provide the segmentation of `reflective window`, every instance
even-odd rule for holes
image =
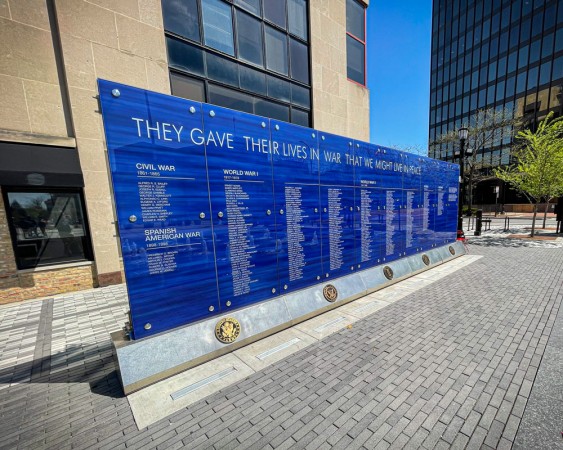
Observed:
[[[550,61],[547,62],[542,64],[540,68],[540,79],[539,84],[542,85],[547,83],[550,81],[551,71],[552,62]]]
[[[163,20],[165,30],[182,36],[189,39],[199,42],[201,41],[200,34],[197,0],[162,0]]]
[[[271,76],[267,76],[267,80],[268,96],[274,98],[287,102],[291,101],[290,83],[286,81],[276,77]]]
[[[235,0],[235,4],[248,11],[258,16],[261,16],[261,11],[260,0]]]
[[[555,13],[555,4],[547,8],[545,12],[544,25],[544,30],[546,30],[554,26],[556,18]]]
[[[508,41],[509,33],[510,32],[506,31],[502,33],[500,37],[499,48],[499,53],[501,54],[507,51],[508,49]]]
[[[267,68],[276,72],[287,75],[288,73],[287,36],[279,31],[269,26],[265,25],[265,31],[266,65]]]
[[[529,63],[530,65],[539,60],[540,58],[540,54],[541,40],[539,39],[535,41],[530,45],[530,50]]]
[[[210,79],[234,86],[238,87],[239,83],[238,74],[238,65],[234,62],[226,58],[208,52],[206,56],[207,68],[207,75]]]
[[[500,13],[496,13],[493,17],[491,23],[491,35],[493,35],[500,30]]]
[[[498,38],[495,38],[491,40],[490,47],[490,59],[495,58],[498,54]]]
[[[364,50],[364,45],[356,40],[352,36],[347,36],[347,76],[350,79],[360,84],[365,84]]]
[[[205,45],[230,55],[234,55],[233,33],[231,12],[232,10],[231,6],[220,0],[206,0],[202,2],[202,15],[204,31],[204,39]]]
[[[255,109],[254,113],[261,116],[265,116],[274,119],[289,122],[289,107],[278,103],[263,99],[257,98],[255,101]]]
[[[521,47],[519,51],[518,66],[519,69],[525,67],[528,63],[528,50],[529,50],[528,46],[523,46],[525,47]]]
[[[563,28],[562,28],[558,30],[556,34],[555,45],[555,53],[559,52],[559,51],[563,50]],[[563,10],[563,5],[562,8]]]
[[[262,25],[260,21],[253,17],[241,11],[237,10],[237,37],[238,53],[239,59],[263,66],[262,30]]]
[[[516,46],[518,45],[519,39],[519,25],[514,25],[510,30],[510,37],[509,48],[511,49]]]
[[[267,95],[266,79],[266,75],[262,72],[244,66],[240,66],[239,69],[240,87],[242,89],[264,95]]]
[[[497,67],[497,61],[490,63],[489,66],[488,81],[490,82],[496,79],[497,75],[496,71]]]
[[[290,56],[291,78],[304,83],[309,84],[309,63],[308,50],[307,46],[292,38],[290,38]]]
[[[488,66],[483,66],[480,70],[480,86],[486,85],[487,81]]]
[[[91,252],[87,226],[85,222],[83,205],[80,192],[65,191],[37,192],[7,191],[6,196],[7,215],[12,235],[17,265],[20,270],[40,266],[73,262],[91,259]]]
[[[543,11],[540,11],[534,15],[532,25],[532,38],[539,35],[542,31],[543,23]]]
[[[291,84],[291,102],[298,105],[302,106],[306,108],[310,108],[310,94],[309,90],[296,84]]]
[[[483,108],[486,104],[486,94],[487,92],[485,88],[479,91],[478,106],[479,108]]]
[[[269,21],[279,26],[284,29],[286,29],[286,0],[263,0],[263,4],[264,18]]]
[[[365,10],[363,6],[355,0],[347,0],[346,5],[346,24],[347,32],[353,35],[359,39],[365,42]]]
[[[205,101],[205,89],[203,81],[192,77],[184,76],[173,72],[170,73],[171,91],[172,95],[196,101],[203,102]]]
[[[513,76],[506,80],[506,97],[509,98],[515,95],[515,77]]]
[[[526,89],[526,78],[527,72],[522,72],[524,73],[520,73],[517,77],[516,88],[516,93],[517,95],[523,93]]]
[[[485,22],[484,20],[482,31],[482,39],[484,40],[489,38],[490,34],[490,20],[486,20]]]
[[[515,0],[517,1],[513,1],[511,12],[511,22],[513,22],[518,21],[521,15],[521,0]]]
[[[194,74],[203,76],[205,74],[204,61],[204,53],[202,49],[188,44],[173,38],[166,38],[168,52],[169,66],[178,69]]]
[[[497,84],[496,97],[496,99],[495,99],[497,102],[502,100],[504,97],[504,93],[505,83],[506,82],[502,81]]]
[[[305,0],[288,0],[288,26],[289,32],[305,40],[307,40],[308,35],[307,30],[307,25],[308,21],[307,14],[307,5]]]
[[[548,56],[552,54],[553,48],[554,37],[553,33],[550,34],[542,37],[542,52],[541,57],[543,58]],[[562,40],[563,38],[563,32],[562,34]]]
[[[527,40],[530,38],[530,34],[531,22],[529,18],[524,21],[523,21],[521,25],[520,36],[520,40],[523,41]]]
[[[208,102],[220,106],[236,110],[250,113],[254,113],[254,101],[253,97],[247,94],[210,83],[209,88]]]
[[[509,54],[508,59],[508,66],[507,73],[510,73],[516,70],[516,65],[518,53],[517,51],[513,51],[513,52]]]
[[[366,43],[365,24],[365,6],[354,0],[346,0],[346,11],[347,35],[346,39],[347,57],[347,78],[362,85],[366,84],[365,75],[365,60],[366,54],[365,47]],[[449,50],[445,52],[449,60]]]
[[[557,107],[561,107],[563,104],[562,100],[563,98],[563,85],[553,85],[550,90],[549,107],[552,108]]]
[[[497,71],[498,77],[502,77],[502,76],[506,75],[506,68],[507,58],[505,57],[498,59]]]
[[[509,25],[510,23],[510,9],[509,7],[505,7],[504,9],[503,7],[501,18],[501,29],[503,29]]]
[[[553,66],[553,80],[563,78],[563,57],[559,57],[554,61]]]
[[[527,86],[527,90],[531,90],[535,88],[537,86],[538,78],[538,70],[539,68],[537,66],[529,70],[528,75]]]
[[[245,111],[263,111],[265,115],[286,120],[310,121],[310,73],[308,0],[161,0],[169,63],[171,88],[174,95],[201,101],[210,102]],[[230,103],[225,98],[230,93],[239,93],[233,95],[235,100]],[[293,105],[297,106],[295,119],[291,119]],[[221,84],[207,83],[208,79]]]

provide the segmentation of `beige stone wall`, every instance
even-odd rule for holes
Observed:
[[[97,97],[96,78],[103,78],[163,93],[170,93],[166,52],[160,0],[53,0],[54,7],[50,14],[45,0],[0,0],[0,105],[0,139],[5,140],[62,145],[77,146],[85,181],[85,196],[96,266],[17,272],[3,206],[0,206],[0,302],[11,301],[92,287],[98,279],[100,286],[122,281],[122,265],[119,255],[111,188],[107,165],[107,152]],[[369,99],[368,90],[346,79],[346,41],[345,0],[311,0],[311,41],[314,125],[319,129],[369,141]],[[60,45],[61,55],[55,50]]]
[[[107,161],[102,122],[98,104],[96,78],[102,78],[159,92],[170,93],[166,52],[160,4],[160,0],[55,0],[57,19],[62,47],[62,51],[77,145],[85,181],[85,194],[97,271],[101,285],[119,282],[121,269],[117,240],[110,181],[107,168]]]
[[[310,0],[310,20],[312,64],[313,106],[314,127],[321,130],[362,140],[369,141],[369,90],[347,79],[346,48],[346,0]]]
[[[0,5],[0,103],[0,129],[32,133],[67,137],[68,133],[63,107],[59,77],[55,60],[55,55],[47,7],[45,0],[1,0]]]

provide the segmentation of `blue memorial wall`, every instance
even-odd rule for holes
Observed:
[[[279,299],[281,295],[456,241],[459,170],[456,165],[282,122],[106,81],[98,80],[130,307],[133,335],[135,340],[262,301]]]

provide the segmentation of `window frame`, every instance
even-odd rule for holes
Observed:
[[[199,49],[202,53],[222,57],[242,67],[257,71],[267,77],[272,76],[288,82],[290,86],[295,85],[308,91],[309,106],[291,101],[284,101],[280,103],[290,107],[290,116],[289,123],[293,123],[291,119],[291,111],[295,110],[309,114],[309,126],[314,126],[314,122],[312,102],[313,91],[312,73],[311,32],[310,25],[310,0],[304,0],[307,17],[306,39],[290,31],[288,10],[290,2],[286,1],[285,11],[286,17],[286,30],[264,18],[263,9],[263,0],[260,1],[260,14],[256,15],[243,7],[233,0],[221,0],[231,6],[231,16],[233,35],[234,55],[229,54],[205,44],[205,34],[203,19],[203,9],[201,3],[206,0],[197,0],[199,16],[200,41],[195,41],[165,29],[164,34],[166,40],[176,41]],[[258,65],[240,57],[238,34],[238,28],[239,24],[237,19],[240,12],[260,21],[262,37],[262,53],[263,65]],[[171,64],[169,55],[167,57],[170,87],[172,88],[172,74],[203,81],[205,102],[208,100],[208,88],[209,82],[237,91],[270,101],[279,102],[277,98],[269,97],[260,92],[252,91],[241,87],[240,76],[238,85],[233,85],[209,78],[207,56],[203,56],[203,74],[191,72],[188,68]],[[285,36],[285,49],[287,57],[287,75],[267,68],[266,35],[266,25]],[[305,46],[308,56],[307,61],[308,81],[306,82],[292,77],[292,59],[290,53],[290,43],[291,39]]]
[[[1,196],[4,203],[4,212],[6,216],[15,263],[18,271],[27,270],[35,270],[39,268],[72,264],[80,264],[86,262],[93,262],[94,258],[91,234],[89,220],[85,200],[83,188],[36,186],[7,186],[2,186]],[[9,193],[46,193],[51,194],[56,193],[77,194],[81,204],[81,211],[83,222],[84,235],[83,245],[84,258],[71,261],[50,262],[43,264],[40,263],[33,266],[25,266],[20,261],[18,256],[17,241],[17,231],[11,218],[11,209],[8,196]]]
[[[363,76],[363,84],[349,78],[347,72],[347,80],[359,86],[366,87],[367,73],[367,7],[362,3],[357,0],[347,0],[346,4],[347,6],[348,1],[353,1],[362,7],[363,11],[364,29],[364,40],[355,35],[348,31],[348,28],[346,28],[346,36],[349,37],[362,44],[364,49],[363,60],[364,71]],[[347,70],[348,68],[348,53],[347,56]]]

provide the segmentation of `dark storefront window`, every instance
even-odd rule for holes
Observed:
[[[186,98],[211,103],[236,109],[239,104],[241,110],[302,124],[305,117],[311,127],[310,103],[311,105],[308,15],[308,1],[302,0],[162,0],[162,7],[169,61],[172,94]],[[229,102],[228,95],[234,96]]]
[[[19,269],[33,268],[39,266],[74,262],[87,260],[91,259],[90,239],[88,235],[82,197],[79,191],[53,189],[48,191],[13,189],[4,188],[6,209],[13,241],[17,264]]]

